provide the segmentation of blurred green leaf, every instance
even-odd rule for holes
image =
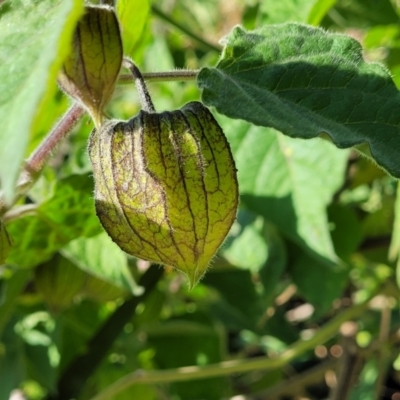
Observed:
[[[158,319],[161,313],[166,297],[165,293],[161,291],[156,288],[147,296],[143,303],[144,309],[140,313],[136,313],[134,317],[134,323],[139,325],[144,325],[154,321]]]
[[[16,317],[8,323],[4,332],[1,336],[1,344],[0,369],[1,382],[0,389],[0,400],[6,400],[10,399],[11,391],[17,387],[26,377],[26,366],[24,356],[23,341],[19,336],[15,334],[14,327],[17,319]]]
[[[1,283],[0,310],[0,336],[8,321],[11,317],[17,302],[17,299],[21,292],[27,284],[27,283],[31,276],[31,272],[28,270],[20,270],[16,271],[12,271],[11,274],[8,278],[2,277]],[[1,358],[1,350],[0,352],[0,360]]]
[[[237,121],[230,122],[220,119],[224,127],[233,152],[237,168],[242,204],[277,225],[279,229],[291,239],[320,259],[332,260],[336,259],[329,232],[329,228],[326,213],[326,207],[331,200],[332,196],[342,183],[348,153],[336,150],[331,144],[321,140],[309,141],[301,141],[286,137],[271,129],[266,130]]]
[[[329,14],[327,19],[324,21],[324,25],[330,25],[328,21],[337,25],[343,29],[347,27],[364,29],[368,27],[378,25],[398,23],[399,18],[394,7],[394,3],[390,0],[337,0],[337,4]]]
[[[272,24],[290,22],[290,21],[297,22],[306,22],[309,14],[313,6],[313,0],[289,0],[283,1],[265,0],[261,2],[260,13],[261,11],[261,22],[264,24]]]
[[[85,280],[85,273],[78,268],[70,261],[57,253],[51,260],[38,266],[35,270],[35,287],[40,292],[51,311],[58,312],[72,305],[75,296],[80,292]]]
[[[0,265],[2,265],[6,259],[9,253],[12,246],[12,242],[4,224],[0,218]]]
[[[329,10],[336,4],[337,0],[316,0],[310,11],[308,15],[307,22],[308,23],[312,25],[319,25]]]
[[[264,223],[263,218],[244,210],[239,210],[236,222],[231,230],[231,234],[221,250],[221,253],[231,264],[241,268],[250,270],[252,272],[258,272],[265,263],[268,256],[268,250],[267,245],[262,233]]]
[[[81,353],[82,349],[85,349],[87,344],[91,337],[104,321],[109,313],[104,305],[96,302],[86,300],[78,303],[76,307],[71,307],[61,314],[59,318],[62,325],[60,348],[59,347],[60,357],[59,371],[64,371],[69,363],[74,359],[74,357]]]
[[[278,307],[275,311],[273,315],[268,319],[264,328],[263,333],[274,338],[278,338],[278,341],[268,338],[265,344],[267,348],[274,344],[277,345],[282,346],[282,342],[287,345],[292,343],[299,339],[299,333],[295,326],[288,321],[286,317],[286,310],[282,307]]]
[[[360,223],[353,209],[348,206],[347,207],[336,204],[328,207],[328,214],[329,220],[332,225],[331,235],[336,252],[341,259],[348,260],[351,254],[356,251],[358,246],[361,242],[363,235]]]
[[[111,283],[103,279],[98,278],[93,275],[87,275],[86,279],[81,292],[81,296],[100,303],[114,301],[123,298],[128,297],[131,291]]]
[[[134,1],[128,0],[118,0],[117,2],[116,11],[122,31],[122,37],[124,50],[124,54],[131,56],[135,47],[139,42],[143,33],[147,21],[149,17],[150,5],[149,0],[138,0]]]
[[[127,259],[126,255],[109,237],[104,231],[103,233],[91,238],[79,238],[72,241],[62,250],[62,254],[69,259],[76,265],[83,270],[118,287],[126,289],[137,295],[141,293],[141,291],[134,281],[128,268]]]
[[[322,134],[330,139],[340,148],[362,145],[362,151],[371,155],[379,165],[396,177],[400,177],[400,167],[396,156],[400,143],[400,114],[396,111],[400,106],[400,95],[386,69],[377,63],[364,63],[361,45],[350,37],[298,24],[268,25],[256,31],[248,32],[239,27],[235,28],[225,41],[223,55],[216,68],[203,68],[198,75],[198,85],[203,90],[202,99],[208,105],[216,107],[217,111],[231,118],[240,118],[256,124],[277,129],[291,137],[310,139]]]
[[[270,224],[266,224],[264,227],[264,234],[268,247],[268,256],[266,262],[259,272],[259,276],[263,287],[263,303],[265,308],[272,304],[274,299],[280,292],[282,288],[280,282],[282,276],[286,269],[287,263],[287,251],[285,245],[276,228]]]
[[[145,329],[148,336],[148,344],[155,352],[153,360],[160,369],[173,368],[194,365],[200,366],[220,362],[223,350],[223,344],[222,339],[217,329],[202,314],[186,314],[179,318],[168,320],[151,328]],[[183,399],[188,400],[206,399],[209,400],[220,400],[225,392],[225,378],[210,378],[212,379],[192,380],[189,382],[171,383],[168,397],[178,396]]]
[[[332,306],[332,302],[336,299],[341,297],[343,289],[348,281],[348,268],[342,264],[335,267],[328,267],[314,259],[304,252],[291,249],[291,253],[293,258],[289,264],[289,272],[294,282],[305,299],[311,303],[315,308],[315,314],[320,315],[328,311]]]
[[[26,315],[16,324],[15,328],[16,334],[23,339],[24,345],[24,362],[29,376],[34,380],[38,382],[44,387],[53,392],[56,390],[57,368],[59,360],[59,356],[55,340],[57,336],[55,329],[56,325],[55,321],[47,312],[37,311]]]
[[[251,330],[255,329],[256,324],[263,312],[263,307],[260,296],[258,294],[249,271],[236,269],[231,269],[223,270],[212,270],[208,272],[202,280],[201,283],[214,288],[218,291],[229,307],[221,307],[221,305],[214,309],[215,312],[224,314],[228,321],[231,319],[233,323],[241,325],[241,329],[247,329]]]
[[[363,46],[368,49],[379,47],[392,47],[398,39],[400,31],[400,27],[396,24],[391,25],[379,25],[369,29],[365,36],[363,40]]]
[[[94,236],[102,230],[94,210],[93,189],[93,181],[90,174],[72,175],[57,182],[52,197],[38,206],[34,215],[29,215],[10,222],[7,227],[14,241],[14,245],[7,259],[8,263],[22,267],[32,267],[49,259],[58,250],[72,240],[82,236],[87,237]]]
[[[7,200],[12,200],[14,193],[14,187],[27,144],[29,135],[33,130],[33,122],[43,113],[47,113],[47,104],[51,101],[56,88],[56,76],[69,49],[69,42],[76,22],[83,10],[83,0],[45,0],[40,2],[17,0],[10,3],[11,9],[0,17],[0,29],[2,36],[0,47],[0,118],[2,122],[2,128],[0,138],[0,178],[2,187]]]
[[[276,229],[272,224],[265,223],[262,217],[244,209],[240,209],[238,214],[237,221],[231,230],[231,235],[229,236],[220,253],[228,262],[236,267],[249,270],[253,276],[253,279],[261,284],[256,289],[259,293],[262,288],[262,302],[264,307],[268,307],[281,288],[279,284],[279,280],[286,266],[287,259],[285,246]]]
[[[394,207],[395,199],[391,196],[382,196],[379,206],[372,212],[367,215],[364,219],[362,223],[362,230],[365,237],[379,237],[390,236],[392,232],[393,228],[394,214]]]

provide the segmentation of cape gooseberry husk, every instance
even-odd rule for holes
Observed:
[[[208,109],[198,102],[190,102],[181,109],[172,112],[154,113],[142,111],[128,122],[108,121],[99,129],[92,132],[89,145],[89,152],[93,168],[95,183],[95,199],[97,214],[104,228],[115,242],[126,252],[141,259],[172,266],[188,275],[191,288],[195,285],[205,272],[210,261],[224,240],[235,219],[238,205],[238,188],[235,164],[224,133]]]

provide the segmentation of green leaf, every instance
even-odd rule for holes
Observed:
[[[103,112],[105,107],[113,94],[122,63],[123,51],[118,21],[113,9],[105,6],[101,7],[87,6],[84,15],[79,22],[74,33],[71,50],[64,62],[63,68],[59,78],[59,83],[67,93],[87,108],[97,127],[101,125],[103,118]]]
[[[9,253],[11,249],[12,245],[11,239],[2,220],[0,218],[0,265],[3,264]]]
[[[13,271],[11,276],[6,280],[3,275],[0,288],[1,288],[0,305],[0,336],[8,321],[12,317],[12,313],[17,303],[17,299],[21,292],[25,287],[28,281],[31,277],[31,272],[28,270],[20,270],[16,271]]]
[[[24,358],[24,354],[23,341],[19,336],[15,334],[15,324],[17,320],[15,318],[7,324],[4,334],[1,336],[2,350],[0,361],[0,374],[1,378],[0,393],[0,399],[4,400],[9,399],[12,391],[14,389],[26,378],[26,364]]]
[[[82,236],[92,237],[102,231],[94,211],[93,188],[93,180],[90,174],[70,176],[57,182],[52,197],[38,206],[34,214],[10,222],[7,227],[14,241],[14,245],[7,259],[8,263],[22,267],[31,267],[49,259],[58,250],[72,240]]]
[[[229,326],[229,320],[231,320],[232,326],[239,325],[241,329],[255,329],[256,324],[264,309],[256,289],[249,271],[231,268],[232,269],[215,270],[211,270],[207,273],[202,281],[202,284],[215,288],[221,295],[224,301],[219,300],[215,306],[214,311],[218,316],[222,311],[222,316],[228,319],[226,322]]]
[[[253,279],[260,283],[256,290],[262,289],[263,295],[262,301],[265,308],[273,301],[274,297],[280,289],[279,280],[286,266],[286,250],[277,230],[272,224],[266,223],[262,217],[251,212],[245,209],[240,209],[238,215],[237,220],[232,229],[230,235],[220,251],[220,253],[228,262],[236,267],[249,270],[253,276]]]
[[[304,252],[294,248],[289,250],[293,258],[289,264],[289,271],[294,282],[304,297],[308,301],[314,306],[318,315],[323,314],[331,308],[333,300],[341,297],[344,287],[348,280],[348,270],[343,265],[330,268],[314,259]]]
[[[286,235],[319,259],[335,261],[336,257],[330,236],[326,211],[326,207],[330,202],[333,195],[342,183],[346,166],[347,152],[339,151],[330,144],[320,139],[313,141],[301,141],[286,137],[271,129],[264,129],[246,124],[240,121],[230,121],[223,125],[232,149],[238,170],[238,177],[242,204],[274,223]]]
[[[38,266],[35,270],[34,280],[37,291],[41,293],[47,305],[52,312],[58,312],[71,306],[76,295],[80,292],[85,281],[86,274],[82,270],[78,268],[69,260],[56,253],[56,255],[49,261]]]
[[[57,369],[58,361],[57,339],[56,322],[49,313],[42,311],[33,311],[23,316],[15,326],[15,331],[17,335],[21,337],[24,343],[24,365],[26,366],[27,374],[32,380],[36,381],[42,386],[55,393],[58,373]]]
[[[390,25],[380,25],[370,28],[366,34],[363,40],[363,44],[365,48],[370,49],[381,47],[397,47],[396,44],[399,36],[400,28],[397,23]]]
[[[398,150],[400,146],[400,96],[387,70],[377,63],[365,63],[362,57],[362,49],[359,43],[350,37],[299,24],[268,25],[256,31],[248,32],[239,27],[235,28],[226,40],[222,57],[216,68],[203,68],[198,75],[198,85],[203,89],[202,98],[207,105],[214,106],[221,113],[233,118],[240,118],[261,126],[272,127],[291,137],[310,139],[322,134],[341,148],[364,145],[363,151],[370,153],[378,164],[396,177],[400,177],[400,165],[398,161]]]
[[[259,272],[259,276],[262,284],[264,293],[263,300],[264,307],[267,307],[272,304],[275,298],[279,293],[281,289],[280,280],[286,269],[287,263],[287,253],[285,245],[276,228],[270,224],[265,224],[264,229],[264,236],[268,245],[268,257],[266,262]]]
[[[314,4],[310,11],[308,15],[307,23],[311,24],[312,25],[319,25],[322,20],[329,10],[336,4],[337,0],[317,0]]]
[[[7,201],[11,201],[14,194],[14,187],[27,144],[29,135],[32,130],[34,121],[41,114],[47,112],[46,107],[47,102],[52,100],[53,93],[56,89],[56,77],[64,58],[68,51],[68,45],[74,26],[82,11],[82,0],[44,0],[39,2],[32,0],[16,0],[10,3],[12,8],[0,18],[0,29],[2,37],[0,45],[0,118],[2,125],[0,137],[0,178],[3,190]]]
[[[229,261],[229,263],[235,266],[255,272],[259,271],[266,262],[268,255],[268,250],[267,245],[262,233],[264,223],[263,218],[244,210],[240,210],[238,214],[237,219],[231,231],[231,236],[229,236],[221,251],[221,255]]]
[[[357,248],[363,237],[361,225],[354,210],[351,208],[336,204],[329,207],[328,212],[329,220],[332,226],[331,236],[335,247],[336,252],[341,259],[347,261],[350,256]]]
[[[302,22],[306,22],[310,11],[312,7],[312,1],[308,0],[290,0],[280,1],[268,0],[264,0],[261,4],[260,10],[262,15],[261,16],[261,20],[263,24],[269,24],[282,23],[291,21]]]
[[[134,281],[129,271],[126,256],[115,243],[114,244],[104,231],[103,233],[92,238],[79,238],[71,242],[62,250],[62,254],[69,259],[83,270],[116,286],[130,290],[133,294],[140,294],[141,291]]]
[[[399,20],[394,4],[391,0],[350,0],[337,0],[337,3],[333,10],[334,12],[332,19],[334,19],[335,25],[339,24],[342,29],[349,27],[353,29],[358,28],[364,29],[371,26],[390,24],[397,24]]]
[[[131,55],[135,47],[139,42],[143,33],[147,21],[149,16],[150,6],[149,0],[138,0],[134,1],[128,0],[118,0],[116,10],[119,21],[121,26],[124,54]]]

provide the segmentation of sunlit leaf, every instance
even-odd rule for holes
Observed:
[[[337,0],[316,0],[308,15],[307,22],[308,23],[312,25],[318,25],[322,20],[326,14],[335,4]]]
[[[226,40],[222,57],[216,68],[203,68],[198,77],[199,86],[203,89],[202,97],[204,102],[231,118],[240,118],[261,126],[272,127],[291,137],[309,139],[323,134],[341,148],[361,145],[364,152],[371,155],[379,165],[395,177],[400,177],[400,166],[397,160],[400,146],[400,95],[386,69],[377,63],[365,63],[362,57],[362,49],[359,43],[350,37],[298,24],[270,25],[249,33],[239,27],[235,28]]]
[[[108,282],[137,294],[140,290],[135,283],[129,271],[126,256],[116,244],[112,241],[105,232],[92,238],[79,238],[69,243],[61,252],[83,270]]]
[[[313,141],[301,141],[286,137],[273,130],[252,126],[240,121],[228,121],[224,118],[226,122],[225,129],[235,158],[238,171],[239,186],[241,191],[241,202],[253,211],[260,214],[273,223],[284,233],[310,253],[326,260],[336,260],[336,256],[332,245],[326,212],[326,208],[335,192],[342,184],[346,164],[347,152],[340,151],[330,144],[320,139]]]
[[[128,0],[118,0],[117,3],[116,10],[121,27],[124,51],[124,55],[132,55],[133,50],[140,40],[145,26],[149,16],[150,6],[149,0],[138,0],[134,1]]]
[[[83,10],[82,0],[61,0],[27,1],[18,0],[10,2],[12,8],[0,18],[0,29],[2,37],[0,44],[0,119],[2,123],[0,138],[0,180],[7,200],[12,200],[14,192],[14,186],[25,151],[32,126],[39,113],[47,112],[46,105],[48,101],[52,101],[52,97],[56,88],[56,77],[63,60],[69,49],[69,42],[76,22]]]
[[[261,4],[260,10],[262,23],[267,24],[271,24],[289,22],[289,21],[296,22],[307,22],[307,18],[313,6],[313,2],[309,0],[290,0],[280,1],[268,0],[264,0]]]

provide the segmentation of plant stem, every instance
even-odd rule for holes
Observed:
[[[75,104],[69,108],[63,116],[54,127],[49,134],[45,137],[37,148],[25,163],[17,183],[16,192],[13,202],[9,205],[5,204],[2,194],[0,192],[0,217],[17,201],[19,197],[27,192],[37,180],[46,163],[57,146],[69,133],[86,111],[77,104]]]
[[[329,370],[334,370],[338,363],[338,359],[328,359],[301,373],[281,382],[276,385],[261,392],[255,394],[256,398],[272,400],[280,399],[283,396],[293,396],[297,395],[307,386],[318,383],[323,380],[325,373]],[[253,395],[247,400],[254,399]],[[243,400],[247,399],[246,396]]]
[[[341,340],[342,356],[341,354],[336,374],[337,378],[337,382],[330,394],[329,400],[347,400],[349,397],[354,384],[359,376],[363,361],[363,357],[359,350],[356,340],[357,326],[355,323],[348,323],[347,328],[345,323],[341,330],[342,335]]]
[[[147,88],[146,84],[140,71],[136,65],[132,60],[128,58],[124,58],[123,62],[123,66],[131,71],[133,79],[135,80],[135,84],[138,92],[141,105],[143,110],[151,113],[155,112],[155,108],[150,95]]]
[[[51,131],[44,139],[40,145],[26,161],[25,168],[30,171],[31,174],[40,174],[40,173],[48,160],[51,154],[59,144],[68,134],[84,114],[85,110],[75,102],[69,109]]]
[[[3,222],[9,222],[13,220],[21,218],[27,215],[32,215],[36,214],[37,208],[38,206],[35,204],[26,204],[21,206],[10,210],[6,213],[5,213],[3,218]]]
[[[181,69],[181,70],[168,71],[162,72],[156,72],[142,73],[142,76],[145,81],[157,82],[174,81],[189,81],[194,80],[198,74],[200,70],[185,70]],[[132,82],[132,74],[123,74],[119,76],[118,84],[127,84]]]
[[[183,25],[164,13],[161,9],[154,5],[152,5],[151,8],[152,12],[157,16],[175,27],[196,41],[206,49],[212,51],[220,52],[221,50],[219,47],[209,42],[203,38],[199,36]]]
[[[335,335],[336,335],[342,324],[357,317],[365,311],[368,306],[369,300],[362,303],[348,308],[324,325],[311,339],[306,341],[300,340],[290,346],[276,358],[261,357],[253,360],[233,360],[205,366],[190,366],[160,371],[149,371],[139,370],[122,378],[99,394],[90,400],[104,400],[113,398],[118,393],[134,384],[156,384],[207,378],[228,375],[234,373],[240,373],[258,370],[272,370],[279,369],[283,367],[306,352],[313,349],[318,345],[323,344]]]
[[[377,377],[375,385],[375,398],[380,398],[384,396],[384,384],[388,369],[390,365],[391,355],[391,349],[389,344],[389,340],[391,320],[391,310],[389,306],[389,300],[385,296],[384,300],[385,304],[381,311],[381,316],[379,336],[379,348],[377,356],[378,377]]]

